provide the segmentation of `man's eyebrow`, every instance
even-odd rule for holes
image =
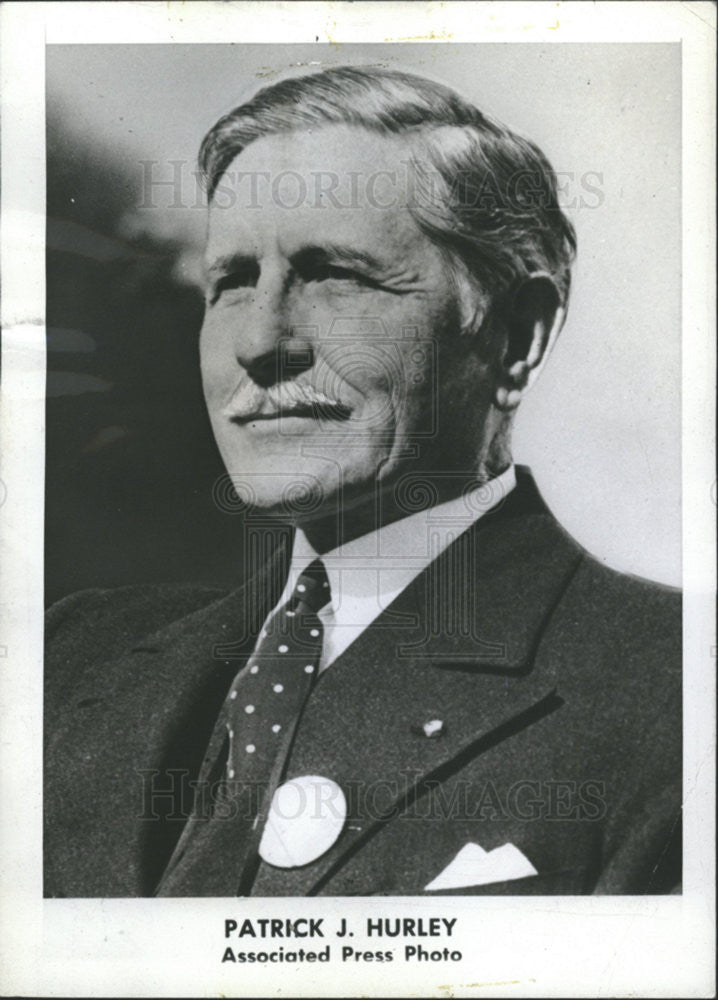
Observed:
[[[333,242],[305,245],[290,256],[291,266],[300,268],[325,263],[340,263],[354,266],[359,265],[374,273],[386,270],[386,263],[363,249]],[[257,266],[257,257],[250,253],[237,251],[205,259],[204,268],[207,278],[212,279],[247,266]]]
[[[295,252],[290,259],[293,266],[298,267],[321,263],[339,263],[351,265],[360,265],[373,272],[386,270],[386,263],[363,249],[332,242],[325,242],[320,245],[305,245]]]

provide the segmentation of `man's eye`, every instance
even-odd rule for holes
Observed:
[[[224,275],[215,282],[212,292],[212,298],[214,302],[224,291],[254,287],[257,283],[259,276],[259,266],[247,265]]]
[[[364,286],[376,287],[376,283],[365,275],[351,269],[336,265],[317,263],[307,270],[304,276],[305,282],[324,282],[330,280]]]
[[[339,280],[359,280],[359,276],[350,270],[345,268],[328,264],[316,264],[309,272],[306,276],[306,280],[320,282],[332,279]]]

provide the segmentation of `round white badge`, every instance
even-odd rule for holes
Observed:
[[[265,862],[279,868],[292,868],[306,865],[323,855],[338,840],[346,820],[347,808],[345,796],[337,783],[325,777],[312,775],[293,778],[282,785],[275,791],[259,847],[259,854]]]

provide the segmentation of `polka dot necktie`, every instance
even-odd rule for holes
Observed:
[[[279,751],[290,737],[289,732],[296,726],[304,703],[316,677],[323,643],[323,626],[318,613],[330,600],[330,588],[323,562],[317,559],[301,573],[289,601],[275,612],[266,623],[255,651],[232,685],[225,704],[226,729],[229,742],[226,773],[227,782],[253,783],[266,782]]]
[[[221,710],[206,762],[206,781],[199,781],[200,787],[219,785],[209,817],[196,798],[195,810],[180,839],[155,894],[160,895],[249,895],[260,860],[260,841],[275,789],[281,783],[302,709],[316,677],[322,648],[323,627],[317,613],[330,599],[330,588],[323,563],[318,558],[300,574],[290,599],[268,619],[252,655],[236,677]]]

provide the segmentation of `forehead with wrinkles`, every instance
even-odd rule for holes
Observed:
[[[208,266],[214,259],[235,251],[240,243],[244,252],[258,254],[274,243],[278,251],[289,257],[309,241],[348,247],[384,271],[396,271],[417,256],[437,257],[437,249],[418,226],[408,208],[412,188],[409,144],[397,137],[383,137],[358,128],[332,126],[309,133],[283,133],[259,138],[235,158],[223,177],[210,207]]]

